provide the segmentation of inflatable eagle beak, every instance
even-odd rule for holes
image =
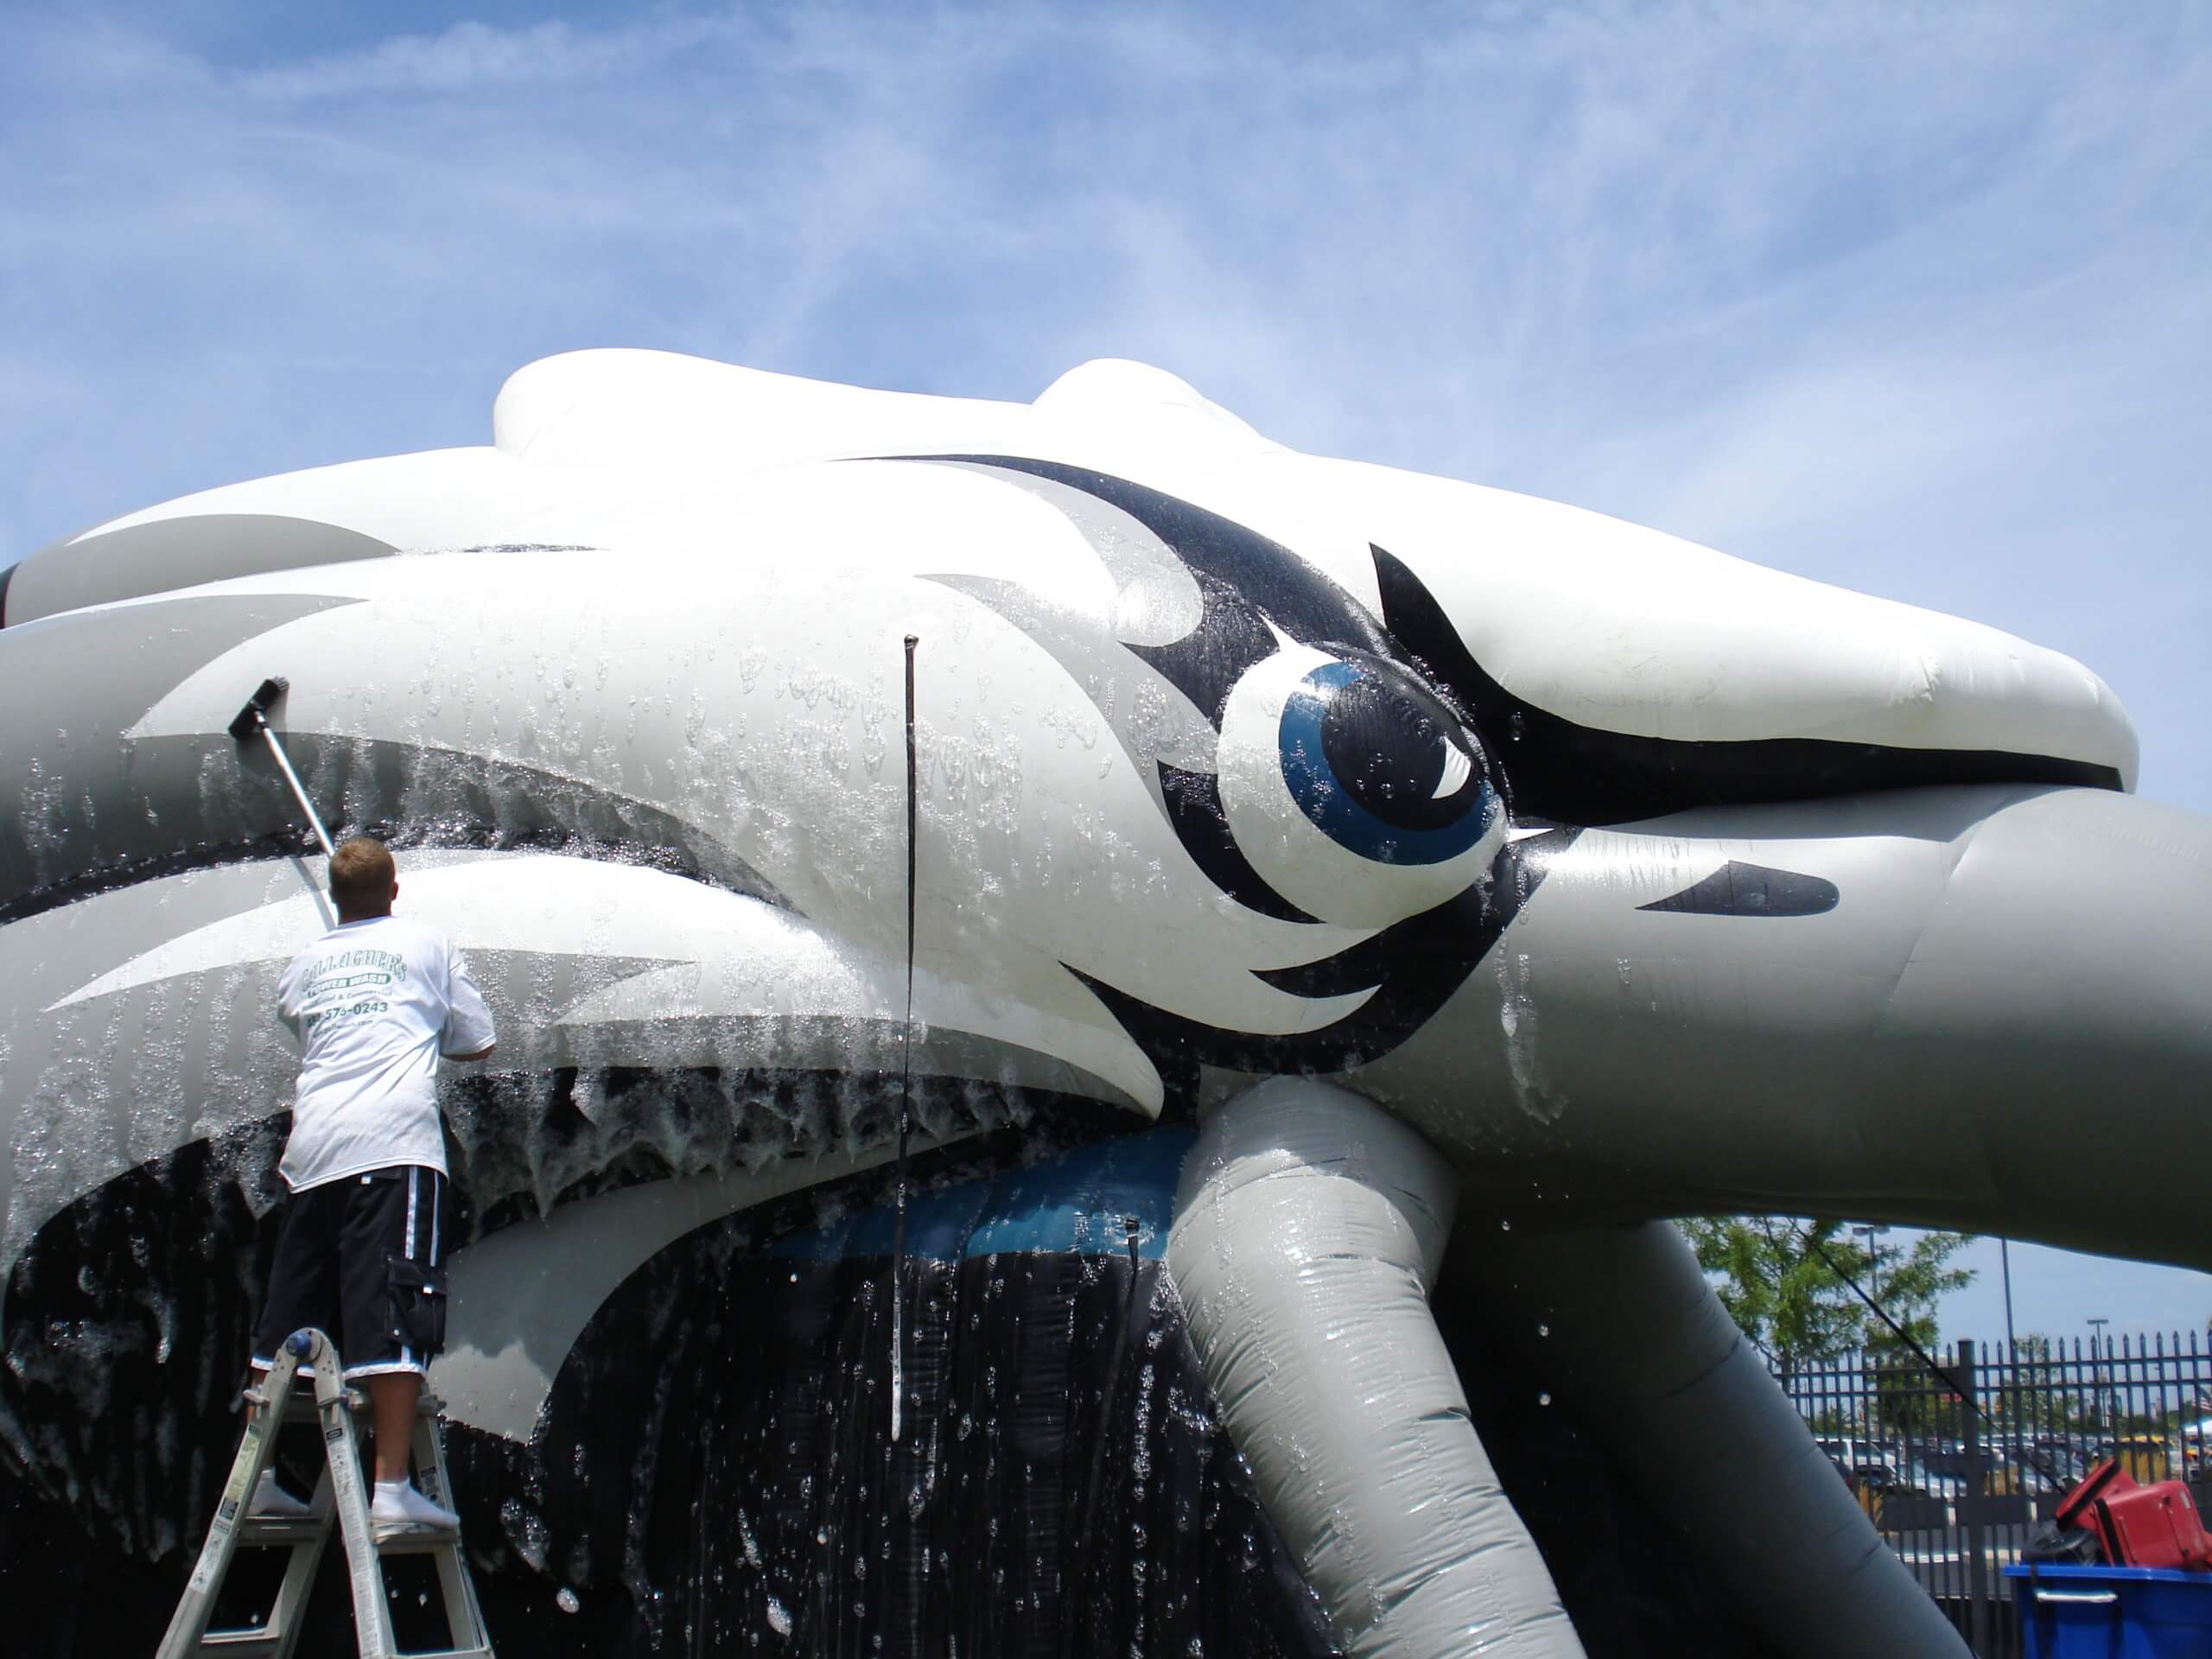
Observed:
[[[1530,1208],[1618,1205],[1623,1212],[1864,1214],[2203,1268],[2212,1249],[2191,1220],[2140,1203],[2139,1173],[2151,1147],[2189,1146],[2201,1131],[2201,1084],[2211,1053],[2200,926],[2212,909],[2212,833],[2202,818],[2124,795],[2095,790],[1993,785],[1870,794],[1813,804],[1705,808],[1584,833],[1544,861],[1541,890],[1496,954],[1417,1034],[1371,1069],[1360,1085],[1440,1142],[1464,1091],[1513,1102],[1479,1146],[1483,1164],[1524,1166]]]
[[[1765,1535],[1720,1564],[1751,1613],[1796,1652],[1962,1651],[1853,1508],[1662,1222],[1726,1211],[1850,1214],[2212,1268],[2204,1231],[2137,1196],[2142,1160],[2196,1141],[2212,1056],[2212,824],[2133,798],[2136,739],[2110,690],[2078,664],[1984,627],[1789,577],[1567,506],[1282,449],[1155,370],[1088,364],[1027,406],[868,392],[645,353],[597,352],[532,365],[501,392],[493,446],[360,462],[226,487],[138,512],[29,556],[0,588],[1,1266],[131,1171],[245,1135],[283,1108],[293,1057],[265,1010],[276,971],[319,924],[315,874],[274,764],[229,736],[240,697],[271,673],[290,680],[270,718],[327,817],[400,844],[410,905],[468,950],[502,1014],[497,1077],[451,1084],[479,1207],[528,1202],[548,1224],[479,1236],[455,1262],[454,1347],[441,1381],[459,1421],[526,1441],[580,1332],[636,1268],[701,1222],[884,1160],[907,984],[901,640],[918,636],[913,1054],[933,1144],[1085,1106],[1196,1125],[1166,1253],[1206,1374],[1271,1517],[1353,1652],[1580,1651],[1553,1585],[1492,1474],[1427,1306],[1432,1294],[1572,1351],[1642,1478],[1717,1520],[1751,1505]],[[647,1141],[671,1179],[593,1196]],[[1641,1332],[1631,1376],[1598,1331]]]

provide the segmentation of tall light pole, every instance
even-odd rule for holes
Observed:
[[[2000,1258],[2005,1303],[2008,1360],[2017,1365],[2018,1358],[2013,1322],[2012,1296],[2009,1267],[2009,1240],[1999,1237]]]
[[[1868,1241],[1870,1295],[1876,1303],[1879,1302],[1878,1259],[1878,1248],[1874,1243],[1876,1236],[1890,1230],[1888,1224],[1853,1226],[1851,1232]]]
[[[2009,1241],[2000,1236],[2000,1260],[2005,1305],[2006,1342],[2005,1367],[1999,1373],[2001,1389],[2010,1384],[2004,1396],[2008,1403],[2006,1420],[2016,1437],[2021,1433],[2018,1417],[2022,1401],[2020,1365],[2014,1328],[2012,1289],[2009,1266]]]
[[[2110,1323],[2108,1317],[2098,1316],[2088,1319],[2087,1322],[2092,1329],[2094,1366],[2093,1372],[2093,1387],[2098,1415],[2108,1430],[2113,1428],[2107,1406],[2104,1370],[2104,1344],[2103,1328]],[[2114,1448],[2117,1452],[2117,1434],[2114,1429]]]

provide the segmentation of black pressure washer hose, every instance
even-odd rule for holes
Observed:
[[[902,1065],[898,1133],[894,1238],[891,1261],[892,1372],[891,1439],[895,1445],[901,1436],[904,1378],[903,1351],[904,1249],[906,1224],[908,1144],[911,1127],[912,1009],[915,948],[917,855],[917,792],[915,658],[918,636],[905,635],[906,868],[906,956]]]
[[[1941,1365],[1904,1327],[1895,1321],[1864,1288],[1830,1256],[1823,1244],[1801,1228],[1799,1235],[1838,1278],[1853,1291],[1939,1382],[1959,1395],[1963,1404],[1988,1428],[2001,1434],[2003,1431],[1976,1401],[1959,1388],[1957,1377]],[[2032,1467],[2056,1488],[2063,1488],[2069,1484],[2031,1448],[2013,1439],[2012,1453]],[[2017,1354],[2007,1357],[2017,1365]]]

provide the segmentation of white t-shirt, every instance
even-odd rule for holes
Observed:
[[[292,1192],[389,1166],[410,1163],[446,1171],[435,1084],[441,1053],[476,1053],[494,1043],[494,1023],[462,954],[436,931],[410,919],[385,916],[340,924],[292,960],[280,981],[278,1014],[303,1046],[292,1130],[278,1169]]]

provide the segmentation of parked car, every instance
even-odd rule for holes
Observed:
[[[2094,1448],[2082,1437],[2069,1433],[2046,1433],[2035,1437],[2032,1445],[2059,1476],[2075,1478],[2086,1472],[2094,1461]]]
[[[1922,1460],[1929,1468],[1941,1474],[1955,1478],[1964,1477],[1967,1460],[1964,1444],[1957,1440],[1931,1439],[1919,1444]]]
[[[1965,1491],[1965,1483],[1958,1477],[1936,1469],[1923,1460],[1908,1457],[1903,1463],[1897,1484],[1897,1490],[1950,1503],[1955,1502]]]
[[[2212,1476],[2212,1415],[2186,1423],[2178,1430],[2185,1478],[2199,1483]]]
[[[1894,1485],[1899,1478],[1899,1463],[1891,1449],[1877,1443],[1852,1437],[1819,1436],[1815,1440],[1853,1491],[1884,1491]]]
[[[1954,1524],[1965,1485],[1959,1479],[1929,1468],[1924,1463],[1908,1455],[1901,1459],[1897,1477],[1883,1492],[1876,1515],[1877,1523],[1884,1531],[1898,1532],[1942,1529]]]

